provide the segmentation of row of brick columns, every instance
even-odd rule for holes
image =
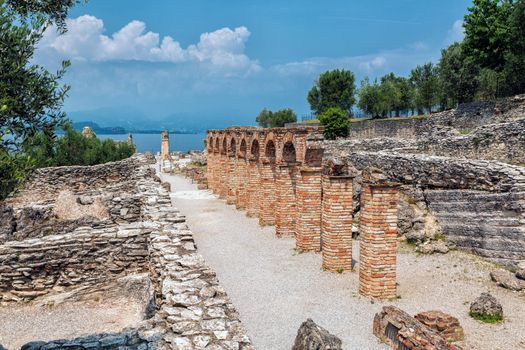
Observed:
[[[231,204],[235,204],[237,208],[246,210],[248,216],[258,218],[261,225],[276,225],[276,235],[283,237],[295,237],[297,250],[304,251],[322,252],[323,268],[328,271],[340,272],[353,270],[352,241],[353,199],[353,177],[323,175],[322,168],[302,165],[298,163],[276,164],[273,158],[248,159],[231,157],[217,153],[209,153],[210,189]],[[364,296],[383,299],[394,298],[396,294],[397,215],[398,184],[375,179],[370,176],[364,176],[359,227],[360,242],[359,291]]]

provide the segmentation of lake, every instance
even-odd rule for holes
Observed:
[[[204,145],[203,141],[206,137],[206,134],[202,133],[200,134],[170,134],[170,151],[177,151],[186,152],[192,150],[197,150],[201,151],[204,150]],[[151,152],[155,153],[160,152],[161,144],[161,133],[156,134],[133,134],[133,141],[137,148],[137,152]],[[110,138],[116,141],[123,141],[127,140],[127,134],[103,135],[98,134],[97,137],[103,140]]]

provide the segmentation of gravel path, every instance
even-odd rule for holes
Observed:
[[[344,348],[364,350],[388,349],[372,335],[372,322],[375,314],[383,305],[394,304],[411,314],[436,309],[449,313],[459,318],[467,336],[464,348],[476,350],[525,349],[525,296],[502,289],[491,284],[488,274],[492,266],[473,256],[458,252],[452,252],[443,256],[422,256],[416,254],[407,246],[401,246],[398,256],[398,278],[400,299],[390,302],[374,303],[358,295],[358,273],[333,274],[321,271],[321,255],[312,253],[295,254],[293,239],[281,239],[274,237],[274,227],[259,228],[257,220],[248,218],[243,213],[207,192],[199,191],[187,179],[177,176],[162,175],[172,186],[174,204],[185,215],[194,234],[198,249],[217,274],[222,286],[226,289],[257,349],[266,350],[291,349],[299,325],[309,317],[342,339]],[[507,321],[500,325],[485,325],[471,319],[468,315],[469,303],[484,291],[489,291],[502,302]],[[354,241],[354,256],[358,258],[358,242]]]

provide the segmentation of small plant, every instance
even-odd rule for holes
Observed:
[[[344,269],[342,268],[338,268],[336,271],[337,273],[342,274],[344,271]]]
[[[469,315],[474,319],[484,323],[491,324],[495,324],[500,323],[504,320],[503,319],[501,315],[479,314],[481,313],[470,312]]]
[[[435,233],[434,239],[438,241],[446,241],[447,237],[442,233],[440,232],[436,234]]]

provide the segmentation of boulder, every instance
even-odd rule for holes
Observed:
[[[525,281],[521,280],[514,274],[507,270],[502,269],[498,269],[490,272],[491,279],[495,282],[500,286],[504,288],[516,291],[520,291],[525,289]]]
[[[81,204],[82,205],[90,205],[94,203],[94,201],[93,197],[82,195],[77,198],[77,203]]]
[[[316,350],[320,349],[325,350],[342,350],[342,341],[335,336],[330,334],[327,330],[319,326],[311,319],[307,319],[300,327],[292,350]]]
[[[449,252],[449,248],[445,242],[443,241],[439,240],[437,241],[429,241],[418,246],[416,250],[417,251],[423,254],[432,254],[436,253],[445,254]]]
[[[470,315],[476,315],[493,317],[497,319],[503,319],[503,309],[501,303],[494,297],[488,293],[482,293],[475,301],[471,303],[470,308]]]
[[[525,269],[521,269],[517,270],[517,271],[515,275],[518,279],[525,280]]]
[[[460,324],[458,319],[452,316],[440,311],[429,311],[427,312],[423,312],[416,315],[415,314],[415,318],[422,323],[441,334],[447,341],[451,342],[460,341],[464,339],[464,333],[463,329]]]

